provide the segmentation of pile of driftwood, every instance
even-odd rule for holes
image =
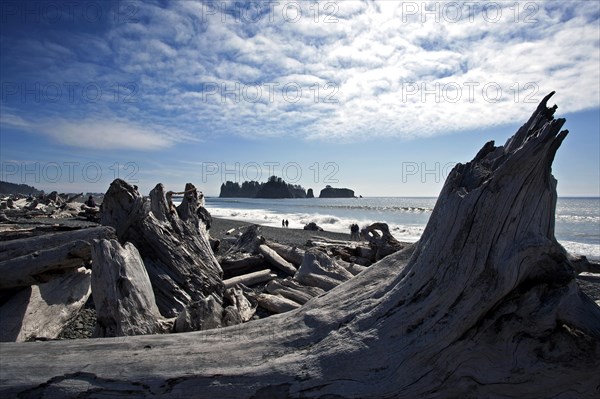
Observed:
[[[37,339],[53,339],[57,337],[68,322],[75,317],[89,298],[91,291],[91,279],[92,241],[114,237],[114,229],[108,227],[80,228],[70,229],[64,226],[43,225],[22,231],[23,238],[0,241],[0,341],[25,341]],[[8,238],[3,233],[2,238]]]
[[[244,232],[239,234],[232,247],[218,257],[226,279],[224,281],[225,287],[238,287],[256,304],[272,313],[281,313],[300,307],[312,298],[321,294],[352,278],[377,260],[377,254],[384,252],[389,254],[402,249],[402,245],[389,235],[384,239],[372,240],[367,244],[358,242],[333,240],[316,236],[306,244],[311,247],[307,250],[274,242],[268,242],[260,234],[260,227],[255,224],[246,228]],[[378,226],[389,234],[389,230],[384,223]],[[246,289],[260,284],[258,291]]]
[[[259,255],[277,271],[290,277],[270,282],[266,294],[297,303],[311,297],[304,305],[277,316],[241,324],[255,306],[243,286],[230,278],[248,277],[246,273],[222,280],[223,271],[212,250],[196,191],[189,189],[180,207],[171,206],[160,184],[150,193],[151,201],[145,201],[134,188],[115,180],[105,198],[102,221],[115,229],[117,239],[98,239],[92,243],[92,289],[98,314],[99,335],[115,335],[205,328],[209,331],[127,337],[119,340],[80,340],[76,342],[1,343],[0,396],[46,397],[93,397],[334,398],[497,397],[598,397],[600,360],[600,307],[577,287],[574,268],[590,268],[584,259],[572,259],[553,235],[557,184],[550,171],[555,154],[568,132],[560,130],[566,120],[553,118],[556,107],[547,108],[548,95],[530,118],[502,147],[487,142],[471,162],[457,165],[449,175],[419,243],[385,256],[394,243],[378,225],[367,231],[374,253],[360,249],[344,250],[346,258],[382,259],[355,276],[343,263],[328,256],[326,241],[304,252],[262,241],[251,228],[222,259],[222,265],[246,267]],[[388,241],[387,245],[378,249],[375,244]]]
[[[45,230],[29,229],[30,237],[1,241],[0,271],[5,275],[0,284],[0,314],[3,320],[0,333],[1,341],[24,341],[56,338],[67,323],[75,317],[91,294],[96,310],[96,325],[94,336],[101,337],[195,331],[229,326],[258,318],[255,314],[258,307],[263,308],[262,315],[281,313],[298,308],[313,298],[348,280],[377,260],[381,252],[390,253],[402,247],[392,239],[386,225],[382,225],[385,239],[372,240],[369,247],[355,242],[333,241],[317,237],[309,243],[314,247],[307,251],[267,241],[261,236],[259,226],[250,226],[234,240],[233,245],[223,254],[218,253],[219,242],[210,238],[207,231],[211,221],[210,215],[204,207],[203,197],[192,184],[186,185],[181,205],[175,207],[169,193],[159,183],[151,192],[149,198],[143,198],[135,187],[121,180],[115,180],[104,197],[102,219],[103,227],[49,233]]]
[[[0,199],[0,222],[10,223],[14,222],[13,218],[24,218],[29,219],[39,217],[48,217],[58,219],[64,218],[81,217],[91,221],[99,221],[98,217],[100,210],[98,206],[90,206],[87,204],[79,201],[83,198],[83,193],[75,194],[62,194],[54,191],[49,194],[41,194],[35,197],[31,196],[16,195],[10,196]]]

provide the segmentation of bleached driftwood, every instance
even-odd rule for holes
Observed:
[[[546,108],[547,96],[527,123],[503,147],[488,143],[468,164],[458,164],[449,175],[420,241],[413,248],[405,249],[384,258],[364,272],[291,312],[232,327],[198,333],[127,337],[123,339],[48,343],[0,343],[0,393],[4,396],[110,396],[147,397],[274,398],[364,398],[469,397],[597,397],[600,360],[600,308],[578,288],[566,253],[553,236],[557,184],[551,174],[552,160],[567,132],[559,132],[565,120],[553,120],[554,109]]]
[[[238,237],[235,242],[225,255],[233,254],[240,252],[252,254],[258,254],[258,250],[259,246],[265,243],[265,239],[260,234],[261,230],[259,225],[248,225],[245,229],[241,236]]]
[[[235,286],[239,284],[243,284],[249,286],[272,280],[274,278],[278,276],[276,274],[272,273],[270,269],[265,269],[260,271],[250,273],[234,277],[224,280],[224,284],[225,288],[230,288]]]
[[[355,276],[364,271],[368,269],[368,267],[359,264],[353,263],[346,267],[344,268],[349,271],[351,274]]]
[[[403,248],[403,245],[392,236],[386,223],[374,223],[360,230],[361,236],[368,241],[370,246],[375,252],[375,262]]]
[[[277,295],[262,293],[257,296],[258,305],[267,310],[273,313],[278,314],[288,312],[298,308],[302,305],[290,299]]]
[[[306,287],[290,279],[286,279],[282,281],[273,280],[268,283],[265,287],[266,292],[275,295],[279,295],[289,299],[300,304],[304,304],[318,294]]]
[[[19,342],[37,339],[53,339],[57,337],[70,320],[76,316],[88,299],[90,294],[90,283],[91,271],[81,268],[55,278],[47,283],[31,286],[23,289],[14,295],[0,307],[0,341],[14,341]]]
[[[225,273],[234,274],[239,274],[245,272],[250,269],[258,267],[265,264],[265,258],[261,255],[250,255],[246,254],[243,257],[236,259],[225,258],[220,260],[221,267]]]
[[[64,244],[58,247],[34,252],[28,255],[25,255],[0,262],[0,289],[7,289],[17,287],[24,287],[47,282],[59,272],[68,269],[75,269],[80,267],[91,259],[91,245],[85,241],[80,240],[72,243]]]
[[[306,251],[303,262],[293,278],[302,284],[321,288],[327,291],[352,278],[353,276],[350,272],[340,266],[332,259],[323,253],[317,250],[313,249]]]
[[[299,267],[302,263],[304,257],[305,251],[299,248],[282,244],[275,242],[269,242],[268,246],[272,249],[284,259],[292,264],[296,267]]]
[[[289,262],[288,262],[280,256],[274,250],[263,244],[259,246],[259,252],[271,266],[283,271],[291,276],[293,276],[298,270]]]
[[[246,322],[252,319],[256,311],[257,304],[253,302],[245,296],[243,290],[238,286],[226,289],[225,293],[225,297],[232,305],[236,309],[238,314],[240,318],[240,322]]]
[[[200,205],[191,198],[184,197],[187,220],[182,220],[178,215],[176,209],[172,208],[166,198],[163,185],[159,183],[150,193],[150,201],[145,201],[136,189],[122,180],[116,179],[111,185],[104,197],[102,223],[114,227],[121,243],[129,241],[133,243],[140,253],[152,284],[157,305],[162,315],[169,318],[174,317],[189,303],[203,300],[213,293],[219,303],[223,294],[222,271],[209,244],[208,237],[205,227],[195,212],[195,207]]]
[[[103,226],[101,227],[95,227],[56,233],[51,233],[39,236],[28,238],[24,238],[6,241],[0,241],[0,262],[9,259],[29,254],[33,252],[56,247],[68,243],[80,240],[90,242],[95,239],[109,239],[115,237],[114,228]]]
[[[189,303],[184,309],[176,318],[174,328],[175,332],[185,332],[207,330],[221,327],[223,319],[223,308],[220,300],[213,295],[209,295],[209,296],[201,300]]]
[[[576,273],[578,274],[586,272],[587,273],[593,273],[600,274],[600,263],[591,262],[584,256],[574,256],[569,254],[569,261]]]
[[[133,244],[127,243],[122,247],[117,240],[97,240],[92,247],[93,270],[92,275],[92,290],[97,316],[97,322],[94,337],[110,337],[164,333],[172,330],[173,320],[165,320],[160,314],[155,302],[155,298],[149,278],[139,253]]]

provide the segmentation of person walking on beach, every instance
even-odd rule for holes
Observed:
[[[285,228],[285,219],[282,219],[282,228]]]
[[[358,224],[353,224],[350,226],[351,234],[351,240],[354,240],[359,241],[359,228]]]
[[[288,228],[289,226],[289,222],[286,218],[285,223],[285,227]]]

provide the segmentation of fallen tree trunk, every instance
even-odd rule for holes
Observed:
[[[290,263],[285,260],[280,256],[274,250],[263,244],[259,246],[259,252],[265,259],[270,265],[292,276],[297,272],[297,269]]]
[[[97,322],[94,337],[111,337],[135,335],[165,333],[172,329],[173,321],[163,319],[157,307],[149,278],[138,251],[130,242],[122,246],[115,240],[98,240],[93,244],[92,255],[93,260],[92,289],[97,316]]]
[[[600,274],[600,264],[598,263],[591,262],[584,256],[575,256],[569,255],[569,261],[573,268],[577,274],[584,273],[582,272]]]
[[[299,267],[302,263],[304,257],[305,251],[299,248],[273,242],[269,242],[268,246],[275,251],[284,259],[292,264],[296,267]]]
[[[235,274],[239,274],[245,272],[250,269],[258,267],[264,265],[265,261],[264,257],[261,255],[250,255],[237,259],[230,259],[226,258],[221,260],[220,263],[224,273]]]
[[[13,258],[29,254],[33,252],[55,247],[76,241],[83,240],[91,243],[95,239],[106,239],[115,238],[114,228],[103,226],[101,227],[95,227],[57,233],[51,233],[39,236],[28,238],[24,238],[7,241],[0,241],[0,262]]]
[[[298,308],[302,305],[292,300],[278,295],[274,295],[262,293],[257,296],[258,305],[267,310],[273,313],[278,314],[288,312]]]
[[[50,282],[25,288],[12,296],[9,300],[0,307],[0,341],[12,341],[20,342],[38,339],[55,339],[71,319],[76,316],[88,299],[90,294],[90,283],[91,271],[82,268],[57,277]]]
[[[596,397],[599,392],[597,373],[600,366],[600,308],[578,288],[566,253],[553,236],[557,184],[551,174],[552,160],[567,132],[559,132],[565,120],[553,120],[554,109],[546,108],[547,96],[526,124],[502,147],[487,143],[471,162],[457,165],[449,175],[420,241],[413,247],[392,254],[350,280],[291,312],[224,329],[188,334],[128,337],[122,341],[106,340],[30,344],[22,343],[1,343],[0,393],[5,396],[27,395],[82,396],[101,395],[139,397],[185,397],[199,395],[214,398],[299,398],[540,397]],[[223,353],[235,353],[235,361]]]
[[[273,280],[266,285],[265,290],[269,293],[275,295],[279,295],[286,298],[291,300],[300,304],[304,304],[314,297],[315,295],[311,292],[305,289],[302,285],[290,280],[285,284],[277,280]]]
[[[24,287],[43,283],[48,281],[55,276],[56,272],[78,268],[91,259],[91,246],[89,242],[79,240],[72,243],[64,244],[58,247],[34,252],[30,254],[0,262],[0,290],[8,289],[18,287]]]
[[[270,269],[266,269],[260,271],[254,272],[224,280],[224,285],[226,289],[241,284],[249,286],[272,280],[274,278],[278,276],[272,273]]]

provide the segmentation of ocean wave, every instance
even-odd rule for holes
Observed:
[[[592,215],[581,215],[561,214],[556,215],[556,220],[567,222],[576,223],[591,223],[600,224],[600,216]]]
[[[589,244],[570,241],[559,241],[562,246],[570,253],[574,255],[582,255],[586,256],[589,260],[600,261],[600,244]]]
[[[419,240],[425,228],[427,221],[427,214],[413,213],[408,213],[409,207],[391,207],[402,210],[406,216],[395,216],[390,211],[379,214],[364,212],[365,209],[384,209],[389,207],[362,205],[350,206],[336,204],[330,207],[331,214],[324,208],[305,207],[294,204],[288,204],[285,208],[276,210],[216,206],[207,203],[207,208],[212,215],[216,217],[238,220],[273,227],[281,227],[282,220],[288,219],[290,228],[300,229],[310,222],[314,222],[327,231],[349,233],[351,224],[356,223],[361,227],[377,222],[386,222],[395,238],[401,241],[412,242]],[[557,229],[561,237],[559,241],[569,252],[579,255],[584,255],[591,259],[600,260],[600,245],[596,244],[598,235],[597,227],[600,222],[595,216],[585,215],[557,215]],[[345,206],[348,212],[338,211]],[[577,223],[567,228],[569,222]]]
[[[370,211],[389,212],[404,212],[419,213],[432,212],[432,208],[422,207],[400,206],[392,206],[370,205],[333,205],[330,204],[326,205],[319,205],[314,207],[329,209],[338,209]]]
[[[226,208],[210,207],[209,210],[212,216],[220,218],[224,218],[243,221],[273,227],[280,227],[282,220],[289,220],[289,228],[302,228],[310,222],[314,222],[327,231],[336,232],[349,233],[351,224],[356,223],[362,228],[376,222],[380,222],[383,220],[347,218],[323,214],[289,213],[276,213],[268,210],[246,209],[232,209]],[[410,225],[388,224],[391,232],[399,241],[414,242],[420,238],[425,226],[421,225]]]

